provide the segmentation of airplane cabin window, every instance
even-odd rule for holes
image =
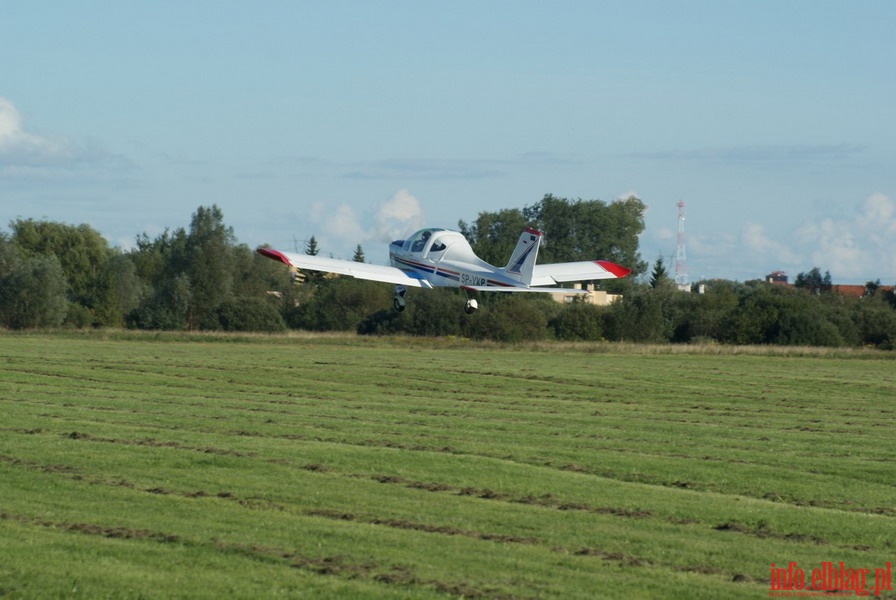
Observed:
[[[423,252],[428,241],[434,232],[441,231],[441,229],[425,229],[417,232],[405,242],[405,250],[417,253]],[[444,244],[437,244],[432,248],[439,252],[440,250],[434,247],[436,246],[443,246],[441,250],[444,250]]]

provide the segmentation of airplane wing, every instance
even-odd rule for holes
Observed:
[[[548,286],[567,281],[587,281],[625,277],[631,270],[611,262],[601,260],[597,261],[585,261],[535,265],[530,286]]]
[[[582,294],[590,293],[588,290],[576,288],[537,287],[497,286],[460,286],[463,290],[473,291],[496,292],[505,292],[526,293],[530,292],[543,293]]]
[[[432,288],[429,282],[410,273],[394,267],[302,254],[282,252],[268,248],[261,247],[257,249],[258,253],[266,257],[300,269],[334,273],[351,276],[357,278],[414,287]]]

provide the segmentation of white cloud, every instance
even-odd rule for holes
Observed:
[[[874,193],[865,200],[860,207],[860,213],[856,221],[857,225],[870,235],[887,237],[896,234],[896,203],[885,195],[881,193]]]
[[[21,115],[12,102],[4,97],[0,97],[0,161],[5,166],[9,165],[18,166],[37,166],[63,163],[78,159],[81,151],[66,139],[58,137],[43,136],[28,132],[24,129]]]
[[[357,214],[351,206],[344,204],[334,207],[328,206],[322,203],[317,203],[313,211],[322,226],[322,233],[328,237],[343,240],[359,239],[364,236],[363,230]]]
[[[830,271],[834,279],[854,281],[880,279],[888,282],[896,277],[896,203],[883,193],[873,193],[859,204],[852,218],[835,220],[830,217],[805,223],[796,231],[796,239],[810,257],[814,266]]]
[[[742,228],[740,237],[741,243],[747,251],[752,253],[760,258],[771,259],[782,264],[798,264],[799,256],[785,244],[773,239],[767,235],[763,225],[748,221]]]
[[[335,249],[334,255],[345,257],[349,255],[358,244],[376,246],[384,245],[395,239],[403,237],[426,225],[419,200],[403,188],[374,207],[372,211],[359,215],[358,211],[350,205],[345,203],[337,205],[330,203],[318,202],[313,205],[309,214],[310,220],[320,233],[315,235],[325,253]]]
[[[0,95],[0,175],[10,178],[34,178],[45,179],[50,177],[53,170],[95,166],[109,169],[115,173],[133,168],[131,161],[122,156],[110,154],[95,144],[79,144],[63,136],[38,134],[28,130],[24,125],[22,116],[12,101]]]
[[[830,272],[834,282],[855,284],[878,279],[889,285],[896,281],[896,201],[877,191],[856,204],[852,215],[838,217],[822,216],[811,218],[795,229],[788,232],[779,225],[749,221],[744,224],[736,238],[719,232],[688,234],[686,238],[688,258],[692,273],[724,273],[749,280],[775,269],[786,270],[792,277],[801,272],[807,272],[814,267]],[[651,239],[669,252],[674,248],[674,232],[666,227],[652,232]]]
[[[852,278],[855,274],[863,272],[863,267],[870,262],[868,253],[860,247],[856,240],[853,229],[856,223],[838,223],[828,217],[816,223],[807,223],[797,231],[797,237],[805,246],[811,257],[812,265],[831,272],[837,278]]]
[[[422,208],[418,200],[405,189],[401,189],[378,206],[374,217],[372,237],[379,241],[388,242],[408,234],[425,226]]]
[[[734,235],[724,232],[715,231],[705,234],[687,234],[686,239],[687,251],[695,256],[713,257],[714,258],[722,254],[729,254],[736,246],[737,241]]]

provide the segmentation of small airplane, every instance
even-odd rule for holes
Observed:
[[[548,287],[562,282],[620,278],[629,274],[631,270],[605,260],[571,262],[537,265],[536,260],[538,251],[543,239],[541,232],[529,227],[523,231],[506,266],[499,268],[489,264],[478,257],[465,237],[460,232],[439,228],[426,228],[418,231],[407,239],[393,241],[389,248],[390,266],[380,265],[302,254],[282,252],[266,247],[259,247],[256,251],[261,255],[299,269],[336,273],[363,279],[395,284],[394,308],[400,312],[406,307],[405,294],[408,288],[458,287],[467,291],[508,292],[529,292],[585,294],[588,290]],[[464,312],[471,314],[479,307],[476,299],[467,299]]]

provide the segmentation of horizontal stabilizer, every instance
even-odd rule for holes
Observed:
[[[598,260],[600,261],[585,261],[536,265],[535,264],[531,286],[538,286],[554,285],[561,282],[574,281],[589,281],[603,279],[619,278],[628,275],[631,270],[608,261]]]

